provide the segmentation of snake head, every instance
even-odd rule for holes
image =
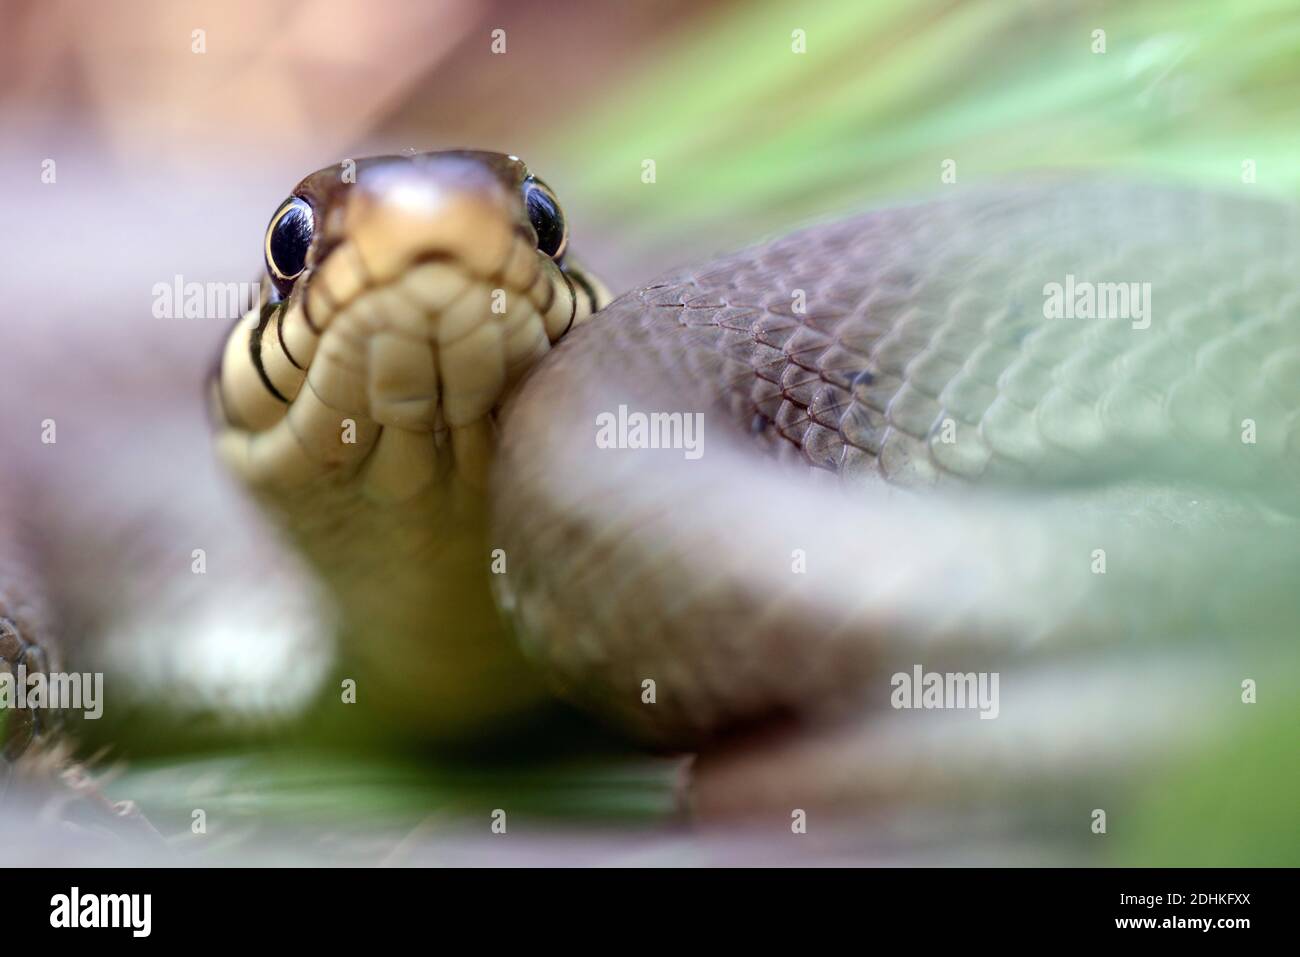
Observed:
[[[348,161],[307,175],[273,213],[262,243],[266,270],[260,308],[244,317],[227,342],[215,390],[223,457],[253,485],[295,485],[311,480],[323,472],[353,474],[368,461],[385,429],[421,437],[400,439],[405,446],[432,443],[435,462],[377,468],[372,488],[382,496],[414,494],[447,464],[473,484],[481,484],[492,446],[493,414],[512,385],[562,337],[603,305],[609,294],[568,255],[568,229],[555,194],[516,157],[481,151],[449,151]]]

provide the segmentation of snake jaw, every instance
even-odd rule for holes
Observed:
[[[306,179],[294,193],[311,201],[319,228],[301,275],[286,301],[246,316],[228,342],[219,382],[227,427],[217,442],[223,458],[251,484],[294,488],[325,474],[362,477],[364,487],[382,501],[409,497],[452,471],[472,487],[483,488],[494,442],[493,413],[510,387],[569,330],[603,303],[604,288],[574,267],[578,282],[540,251],[518,188],[527,172],[517,160],[489,163],[479,154],[436,154],[420,163],[406,158],[371,161],[359,169],[356,183],[342,187],[329,169]]]

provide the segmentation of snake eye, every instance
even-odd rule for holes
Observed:
[[[558,203],[549,187],[539,179],[529,176],[523,183],[524,197],[530,221],[536,233],[538,249],[558,263],[563,257],[567,243],[567,227]]]
[[[282,295],[287,295],[297,277],[304,269],[308,249],[313,236],[314,218],[310,205],[301,198],[291,197],[280,206],[272,217],[266,233],[264,253],[268,272],[274,284]]]

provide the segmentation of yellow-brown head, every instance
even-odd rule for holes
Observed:
[[[366,484],[382,499],[413,495],[449,466],[473,485],[481,483],[491,445],[492,415],[510,386],[572,328],[603,305],[609,294],[568,255],[568,228],[552,190],[516,157],[477,151],[450,151],[349,161],[317,171],[300,182],[272,216],[262,245],[266,266],[260,307],[242,319],[227,342],[215,388],[222,457],[254,486],[293,487],[326,472],[361,470],[385,430],[403,454],[387,456],[396,467],[371,468]],[[433,455],[417,454],[427,444]]]

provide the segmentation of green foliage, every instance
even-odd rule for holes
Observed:
[[[537,763],[434,761],[390,754],[348,754],[316,750],[245,751],[216,757],[170,760],[133,766],[110,788],[114,799],[132,799],[147,809],[162,831],[187,829],[191,809],[198,807],[227,828],[265,823],[412,826],[430,814],[481,817],[508,797],[511,815],[579,820],[589,823],[663,820],[674,812],[674,771],[669,762],[635,757],[618,760],[572,760]]]
[[[695,230],[715,248],[753,240],[767,231],[885,197],[940,190],[940,163],[955,160],[958,185],[1035,170],[1102,168],[1232,190],[1242,188],[1242,162],[1254,160],[1261,194],[1300,195],[1300,99],[1295,93],[1300,61],[1300,20],[1287,14],[1286,2],[1188,3],[1061,5],[985,0],[960,4],[844,1],[792,9],[776,0],[761,6],[744,6],[691,25],[629,80],[612,85],[556,129],[548,154],[580,159],[585,211],[622,226],[619,235],[647,254],[676,245]],[[657,182],[649,187],[639,180],[643,159],[656,161]],[[806,31],[807,53],[791,52],[792,30]],[[1095,54],[1093,30],[1105,30],[1106,51]]]
[[[1147,791],[1129,824],[1113,832],[1118,848],[1116,863],[1124,866],[1247,867],[1295,867],[1300,865],[1300,831],[1297,827],[1297,797],[1300,793],[1300,740],[1297,736],[1300,700],[1271,705],[1243,705],[1249,715],[1233,732]],[[1283,686],[1281,681],[1270,681],[1269,687]]]

